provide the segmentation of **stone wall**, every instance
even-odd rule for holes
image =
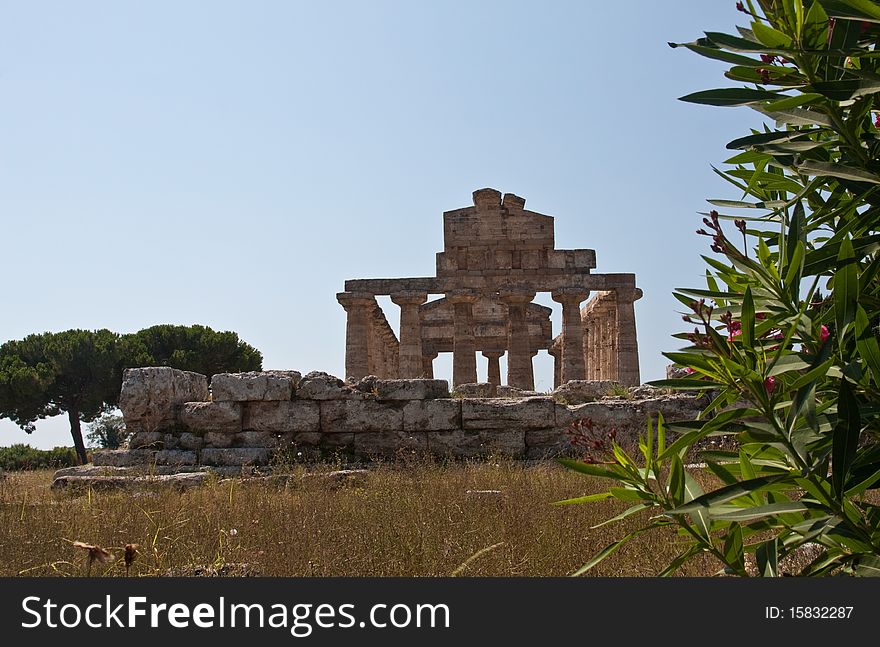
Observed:
[[[94,465],[121,467],[142,465],[235,467],[269,465],[281,451],[300,461],[326,458],[364,459],[430,454],[441,457],[476,458],[499,454],[521,459],[540,459],[570,451],[569,425],[576,420],[589,418],[597,430],[615,431],[618,442],[632,441],[644,432],[647,419],[661,411],[669,421],[695,416],[701,407],[691,395],[670,395],[645,387],[630,390],[630,398],[607,398],[610,382],[568,382],[549,395],[522,394],[517,397],[451,397],[446,380],[421,379],[385,380],[371,375],[352,385],[326,373],[285,371],[214,375],[209,387],[206,376],[168,368],[139,368],[126,370],[119,404],[131,432],[129,449],[94,452]],[[492,392],[478,387],[461,392]]]

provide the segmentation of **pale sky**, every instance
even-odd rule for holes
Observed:
[[[731,31],[746,20],[732,1],[618,2],[555,1],[239,2],[0,2],[0,275],[0,342],[44,331],[106,328],[123,333],[160,323],[199,324],[235,332],[264,353],[264,367],[343,374],[345,314],[334,298],[347,278],[432,276],[442,241],[442,211],[469,206],[474,189],[491,187],[525,197],[526,208],[556,217],[556,248],[595,248],[598,272],[634,272],[645,297],[635,304],[643,381],[662,378],[668,361],[659,354],[681,346],[671,335],[683,329],[673,288],[701,285],[708,239],[695,235],[707,197],[740,197],[710,170],[731,155],[724,144],[762,124],[754,111],[693,106],[675,99],[690,92],[733,84],[722,77],[725,66],[665,43],[695,40],[704,31]],[[24,441],[41,448],[71,444],[66,420],[48,420],[30,437],[9,421],[0,421],[0,446]],[[537,390],[552,389],[552,358],[542,352],[535,360]],[[554,335],[559,332],[560,306],[543,294],[537,301],[553,308]],[[451,377],[451,355],[436,361],[436,377]],[[386,299],[381,301],[395,329],[399,310]],[[485,359],[479,356],[478,373],[485,380]]]

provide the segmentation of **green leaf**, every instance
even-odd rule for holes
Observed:
[[[622,546],[649,528],[644,528],[628,534],[621,539],[611,543],[604,548],[583,566],[571,575],[578,576],[591,569],[616,551]]]
[[[880,91],[880,79],[864,78],[849,78],[845,79],[828,81],[819,81],[815,82],[809,87],[824,96],[834,101],[842,102],[854,99],[863,96],[873,94]]]
[[[589,495],[553,502],[553,505],[570,505],[588,503],[606,499],[614,497],[611,492],[603,492],[600,493]]]
[[[851,466],[856,454],[861,428],[861,420],[858,403],[850,385],[845,379],[841,379],[838,394],[838,420],[833,432],[832,453],[832,483],[835,493],[839,496],[843,494]]]
[[[685,496],[684,501],[686,503],[698,498],[704,494],[702,489],[694,478],[685,470],[683,471],[684,479]],[[691,513],[691,516],[698,529],[700,534],[706,539],[710,539],[710,528],[708,516],[705,511],[698,509]]]
[[[758,89],[742,88],[721,88],[693,93],[680,98],[681,101],[693,103],[717,106],[734,106],[745,105],[757,102],[785,98],[785,95]]]
[[[668,495],[674,505],[679,506],[685,502],[685,473],[682,461],[679,456],[676,454],[671,457],[668,485]]]
[[[756,551],[756,558],[759,572],[764,577],[778,577],[778,539],[775,537],[759,545]]]
[[[713,519],[728,521],[735,521],[739,522],[752,520],[769,516],[774,516],[787,513],[800,512],[808,511],[810,508],[803,503],[795,501],[790,501],[786,503],[775,503],[758,506],[746,507],[735,511],[718,514],[713,514]]]
[[[763,104],[750,104],[751,108],[774,119],[779,123],[801,126],[819,125],[831,128],[834,124],[831,118],[827,115],[817,110],[799,108],[781,109],[776,109],[771,112],[767,110]]]
[[[880,344],[869,323],[865,310],[860,305],[856,307],[855,323],[856,343],[859,354],[869,367],[872,375],[875,386],[880,386]]]
[[[822,94],[805,92],[800,94],[773,101],[763,106],[763,109],[770,113],[786,110],[797,107],[817,102],[823,98]]]
[[[741,38],[718,32],[705,32],[707,38],[716,45],[732,51],[762,53],[774,53],[785,54],[785,52],[774,52],[762,44],[754,41]]]
[[[585,463],[571,459],[559,459],[559,463],[572,470],[592,476],[614,479],[617,479],[619,475],[614,471],[606,467]]]
[[[875,2],[868,0],[821,0],[821,3],[828,15],[840,18],[858,19],[876,22],[880,22],[880,9]]]
[[[702,552],[702,545],[695,543],[677,556],[671,561],[663,571],[658,574],[658,577],[667,577],[671,575],[683,564],[692,557]]]
[[[818,49],[827,46],[829,23],[828,16],[824,10],[820,2],[813,1],[807,14],[803,30],[802,41],[807,48],[814,49]]]
[[[860,169],[840,164],[820,162],[810,160],[806,160],[798,165],[798,170],[804,174],[812,176],[825,175],[846,179],[880,184],[880,177],[873,173]]]
[[[723,487],[703,495],[688,503],[668,512],[673,515],[690,513],[701,508],[707,509],[762,490],[770,488],[778,488],[780,484],[789,475],[775,475],[760,477]]]
[[[792,40],[785,34],[757,20],[751,24],[752,31],[757,39],[763,44],[770,48],[789,48],[792,44]]]
[[[849,239],[844,239],[841,243],[840,250],[838,254],[838,268],[834,275],[834,289],[833,294],[837,331],[838,336],[843,337],[848,325],[854,321],[858,302],[858,266],[852,244]]]
[[[722,550],[726,562],[738,572],[744,571],[743,535],[741,526],[737,523],[733,523],[727,533],[725,539]]]
[[[639,511],[653,507],[653,503],[640,503],[627,509],[621,513],[600,523],[590,527],[592,529],[596,529],[606,525],[626,518]]]
[[[855,566],[856,575],[860,577],[880,577],[880,557],[873,555],[862,555],[857,559]]]
[[[743,298],[741,312],[741,335],[743,343],[747,349],[751,349],[755,343],[754,324],[755,326],[755,311],[753,298],[751,288],[747,286]]]
[[[728,62],[737,65],[759,67],[767,65],[763,61],[725,51],[716,47],[708,46],[709,42],[707,39],[701,39],[691,43],[675,43],[669,42],[668,45],[673,48],[684,47],[707,58]]]

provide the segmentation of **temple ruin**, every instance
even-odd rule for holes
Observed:
[[[370,374],[385,379],[433,377],[433,360],[442,352],[453,352],[453,386],[477,382],[476,353],[481,352],[488,360],[488,382],[501,386],[500,359],[507,352],[507,385],[528,391],[534,389],[533,357],[543,349],[554,357],[554,388],[570,380],[609,380],[633,386],[640,382],[634,303],[643,293],[635,284],[635,274],[616,273],[600,274],[590,272],[597,266],[594,249],[555,249],[554,217],[526,210],[524,198],[487,188],[473,192],[473,206],[444,212],[444,250],[437,254],[436,277],[347,280],[337,299],[347,312],[345,378],[356,381]],[[562,331],[554,338],[551,327],[551,309],[533,302],[537,292],[548,292],[562,307]],[[375,297],[388,296],[400,309],[400,331],[398,339]]]

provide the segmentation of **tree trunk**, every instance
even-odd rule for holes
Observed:
[[[84,443],[81,431],[81,427],[79,415],[79,411],[72,407],[68,412],[68,416],[70,424],[70,429],[77,455],[80,464],[86,464],[88,460]]]

